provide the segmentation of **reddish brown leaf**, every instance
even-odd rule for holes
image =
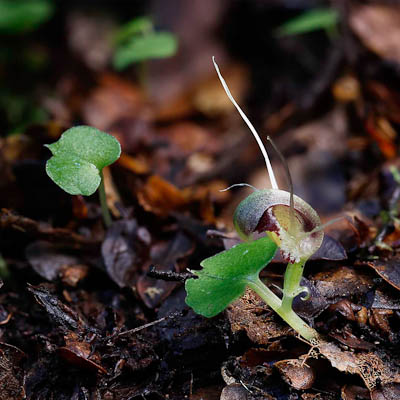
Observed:
[[[180,210],[190,202],[190,191],[186,190],[181,190],[176,187],[159,176],[153,175],[148,180],[138,194],[138,198],[140,203],[145,210],[161,216],[166,216],[171,212]]]

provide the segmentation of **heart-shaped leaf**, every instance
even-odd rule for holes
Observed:
[[[224,251],[202,261],[201,265],[204,269],[197,271],[192,271],[199,277],[196,279],[190,279],[186,281],[185,288],[187,293],[186,302],[197,313],[207,317],[213,317],[222,311],[232,302],[243,294],[248,282],[256,280],[260,271],[269,263],[274,256],[277,249],[276,244],[268,237],[264,237],[257,240],[250,242],[241,243],[228,250]]]
[[[96,191],[101,181],[101,172],[104,167],[109,165],[116,161],[119,157],[121,152],[120,144],[114,137],[95,128],[87,126],[79,126],[66,130],[57,142],[46,146],[50,149],[53,155],[47,162],[46,167],[46,171],[50,178],[59,186],[68,193],[74,195],[91,195]]]

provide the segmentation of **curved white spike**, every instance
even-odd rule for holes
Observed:
[[[255,138],[264,157],[272,187],[274,189],[279,189],[275,178],[269,158],[265,148],[257,132],[254,127],[240,107],[235,100],[230,91],[226,82],[222,76],[220,72],[219,68],[215,60],[215,57],[213,55],[212,60],[215,68],[222,85],[228,97],[233,104],[236,108],[244,121],[247,125]]]
[[[237,183],[239,184],[234,184],[224,189],[220,189],[219,192],[223,192],[228,191],[233,188],[236,187],[241,187],[246,186],[251,188],[255,191],[259,190],[251,184],[243,183]]]

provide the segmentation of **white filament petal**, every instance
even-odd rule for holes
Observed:
[[[240,107],[235,100],[230,91],[226,82],[222,76],[220,72],[219,68],[215,60],[215,57],[213,55],[212,60],[215,68],[222,85],[228,97],[233,104],[236,108],[244,121],[247,125],[255,138],[264,157],[272,187],[274,189],[279,189],[275,178],[269,158],[266,150],[257,132],[254,127]]]

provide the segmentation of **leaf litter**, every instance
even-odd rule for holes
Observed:
[[[188,4],[181,11],[193,24],[184,24],[165,13],[164,2],[153,2],[165,25],[180,28],[186,59],[199,60],[198,53],[216,55],[226,66],[228,80],[239,97],[247,96],[248,106],[275,138],[295,175],[295,189],[328,219],[345,214],[348,218],[328,228],[329,235],[308,265],[302,283],[311,291],[311,300],[294,299],[294,309],[325,337],[311,349],[255,296],[247,292],[223,314],[208,320],[197,315],[184,304],[183,280],[198,270],[201,261],[238,242],[232,234],[231,212],[245,194],[241,190],[217,192],[235,182],[257,182],[262,164],[258,152],[220,92],[211,68],[191,62],[182,68],[182,59],[163,61],[153,66],[159,104],[152,104],[129,72],[120,75],[106,67],[111,54],[105,35],[93,35],[99,25],[108,31],[118,23],[111,14],[93,15],[62,8],[71,36],[60,36],[61,56],[47,41],[33,35],[27,46],[40,42],[57,73],[52,88],[44,78],[31,78],[26,87],[28,93],[34,81],[41,82],[38,100],[51,117],[48,122],[31,125],[14,136],[5,136],[11,121],[1,122],[0,165],[3,172],[0,182],[0,252],[4,285],[0,288],[0,397],[14,399],[145,399],[215,399],[396,399],[399,395],[399,294],[398,151],[399,95],[397,27],[397,4],[355,4],[339,13],[343,29],[335,39],[322,31],[278,39],[269,31],[261,39],[256,30],[275,24],[273,11],[288,18],[294,13],[283,1],[272,5],[240,2],[227,6],[224,19],[217,4],[206,1],[197,14],[212,13],[214,25],[227,26],[225,41],[214,46],[203,21],[196,21]],[[108,200],[117,219],[107,231],[102,224],[96,198],[68,197],[42,178],[47,155],[41,145],[56,141],[63,130],[77,123],[92,125],[113,135],[122,143],[122,157],[107,171],[107,186],[116,188]],[[278,296],[282,279],[282,260],[278,256],[261,275]],[[250,57],[246,44],[264,39],[262,51]],[[4,70],[10,85],[17,72],[8,63]],[[278,179],[284,182],[278,160],[272,160]],[[231,62],[225,48],[227,39],[236,60]],[[277,60],[278,67],[265,62],[266,55]],[[238,28],[243,33],[243,43],[236,40]],[[74,60],[65,58],[70,50],[76,55]],[[64,64],[55,63],[56,57],[64,57]],[[214,229],[214,238],[206,235],[208,229]],[[43,27],[51,34],[54,26]],[[194,33],[200,39],[190,42]]]

